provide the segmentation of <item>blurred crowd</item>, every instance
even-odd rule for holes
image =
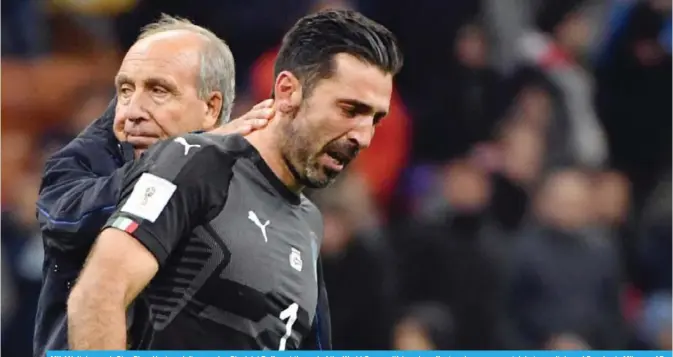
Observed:
[[[282,34],[300,15],[326,7],[353,7],[389,27],[400,38],[407,64],[397,79],[390,116],[384,120],[372,143],[343,178],[329,189],[309,193],[324,213],[325,236],[322,251],[332,313],[334,349],[671,349],[671,223],[671,3],[667,0],[360,0],[273,0],[220,1],[216,0],[6,0],[2,12],[2,354],[9,357],[31,355],[33,323],[41,276],[43,247],[34,213],[44,160],[102,113],[114,93],[113,78],[121,59],[142,26],[163,12],[184,17],[211,29],[229,43],[237,61],[237,97],[234,115],[245,113],[251,105],[270,96],[273,62]]]

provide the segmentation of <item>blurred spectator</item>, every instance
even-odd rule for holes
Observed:
[[[13,190],[13,203],[11,211],[2,211],[2,252],[8,263],[7,269],[13,283],[10,287],[20,298],[15,300],[10,320],[3,324],[2,333],[2,354],[6,356],[32,356],[32,340],[37,301],[41,280],[43,247],[38,225],[35,219],[35,208],[40,180],[40,175],[34,172],[23,177],[21,181],[16,183]]]
[[[390,348],[390,327],[393,323],[396,293],[391,268],[390,253],[378,227],[376,209],[371,200],[367,187],[361,178],[353,174],[349,174],[331,187],[317,192],[312,196],[322,212],[325,229],[321,253],[325,283],[329,288],[333,345],[335,349],[355,350],[370,349],[381,350]]]
[[[411,307],[407,312],[397,323],[394,329],[393,345],[393,349],[398,350],[448,350],[457,349],[454,342],[456,330],[451,314],[448,308],[440,304],[434,303],[419,303]]]
[[[614,242],[606,240],[604,236],[594,234],[590,228],[594,220],[591,210],[591,180],[584,171],[576,169],[565,169],[551,173],[543,182],[535,198],[532,226],[523,231],[515,254],[505,300],[508,332],[505,336],[507,347],[517,349],[539,349],[554,342],[559,334],[571,334],[577,336],[596,349],[618,349],[622,347],[620,299],[620,270]]]
[[[659,41],[662,32],[671,31],[671,1],[648,0],[631,2],[616,25],[596,72],[598,88],[597,104],[610,141],[610,153],[614,167],[626,173],[633,185],[633,200],[636,211],[642,209],[659,176],[669,170],[671,163],[671,85],[672,69],[671,54],[664,49]]]
[[[494,167],[492,200],[490,210],[494,226],[493,234],[504,235],[503,239],[511,240],[510,234],[516,232],[521,226],[529,205],[529,194],[538,180],[543,168],[544,158],[547,153],[545,135],[540,132],[538,123],[544,123],[544,118],[519,118],[515,117],[503,122],[496,144],[494,153],[498,158],[498,165]]]
[[[453,54],[457,60],[451,67],[451,72],[445,88],[442,92],[442,104],[445,108],[443,116],[434,121],[437,124],[428,140],[433,140],[433,145],[442,160],[451,159],[466,153],[472,145],[478,142],[490,139],[492,128],[496,118],[498,103],[498,92],[500,79],[496,72],[490,67],[488,60],[490,44],[483,29],[479,23],[470,22],[462,26],[457,32]],[[452,63],[448,57],[446,63]]]
[[[596,167],[601,167],[607,163],[608,155],[606,138],[596,113],[592,99],[594,94],[593,81],[591,74],[584,65],[588,46],[591,40],[590,32],[591,28],[586,11],[586,0],[551,0],[544,3],[537,17],[537,30],[525,33],[520,39],[518,45],[521,61],[521,68],[516,76],[530,76],[530,81],[543,85],[549,90],[555,106],[554,115],[550,127],[552,134],[559,138],[558,145],[550,149],[549,153],[561,152],[569,154],[559,164],[578,164]]]
[[[419,211],[414,218],[419,222],[433,224],[444,220],[447,216],[455,212],[464,213],[482,212],[489,203],[491,196],[491,184],[485,171],[474,165],[470,161],[458,159],[442,167],[433,170],[431,187],[425,195],[417,204]]]
[[[664,176],[659,184],[653,192],[647,206],[646,215],[643,223],[643,234],[637,247],[639,275],[638,286],[644,294],[644,310],[638,327],[640,337],[647,343],[649,348],[666,349],[671,349],[671,326],[673,322],[671,315],[671,286],[673,278],[671,268],[673,261],[671,254],[673,247],[673,225],[671,219],[671,174]]]
[[[410,224],[405,231],[396,234],[394,243],[398,264],[402,295],[406,303],[434,301],[444,304],[452,310],[455,327],[455,349],[485,349],[494,348],[497,299],[497,273],[496,261],[485,247],[484,227],[490,223],[486,214],[491,191],[489,179],[484,172],[465,161],[457,161],[450,164],[441,172],[435,196],[443,200],[443,205],[430,205],[426,203],[427,207],[435,207],[435,211],[425,219]]]

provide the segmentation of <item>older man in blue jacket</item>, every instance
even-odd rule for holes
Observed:
[[[68,349],[67,338],[66,304],[70,289],[81,270],[91,247],[101,228],[112,213],[119,196],[122,179],[130,163],[148,147],[160,139],[196,130],[214,130],[223,134],[234,133],[246,134],[265,125],[266,121],[272,114],[271,101],[262,102],[242,117],[226,124],[232,106],[234,93],[234,66],[233,57],[226,44],[207,30],[182,20],[166,17],[162,20],[145,28],[134,48],[124,59],[132,65],[121,67],[116,79],[117,95],[103,114],[66,146],[52,156],[46,163],[37,206],[37,213],[43,236],[45,255],[43,267],[43,282],[36,319],[34,342],[34,356],[44,356],[47,350]]]
[[[66,304],[69,291],[80,272],[84,261],[102,226],[115,208],[125,170],[134,158],[134,148],[129,142],[119,142],[112,131],[115,112],[116,98],[102,115],[65,147],[54,154],[47,162],[37,204],[38,217],[43,236],[45,255],[43,267],[43,280],[36,319],[34,342],[34,356],[43,356],[48,349],[67,349],[67,339]],[[254,109],[243,117],[235,120],[218,130],[224,133],[228,132],[245,134],[263,125],[264,107]]]

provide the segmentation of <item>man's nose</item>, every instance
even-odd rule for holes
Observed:
[[[135,92],[128,101],[123,107],[123,115],[125,119],[134,123],[151,119],[145,103],[142,93]]]
[[[359,150],[365,149],[369,147],[373,138],[375,130],[373,123],[373,117],[367,117],[361,119],[356,127],[351,130],[348,134],[348,139],[356,143],[357,143]]]

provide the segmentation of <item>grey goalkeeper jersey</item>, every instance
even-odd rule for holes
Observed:
[[[132,349],[175,350],[207,349],[221,350],[321,348],[321,338],[309,335],[319,334],[320,320],[315,316],[320,288],[324,295],[318,257],[323,230],[320,212],[309,200],[288,190],[274,174],[254,148],[240,135],[222,136],[206,134],[189,134],[158,143],[145,153],[127,174],[117,210],[105,225],[130,233],[155,256],[160,266],[158,274],[136,300],[129,342]],[[316,339],[317,344],[307,346],[302,343]]]

